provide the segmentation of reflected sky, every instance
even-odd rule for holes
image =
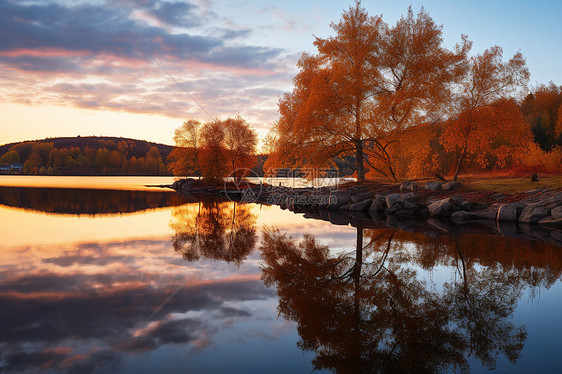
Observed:
[[[196,262],[188,262],[175,252],[168,236],[92,241],[11,247],[4,247],[0,267],[0,326],[1,368],[7,372],[41,368],[72,372],[90,372],[98,366],[111,371],[134,372],[140,358],[149,367],[156,367],[164,356],[185,363],[174,368],[180,373],[183,365],[195,358],[201,368],[216,361],[216,353],[227,351],[229,346],[238,345],[238,356],[232,357],[233,364],[245,368],[244,356],[249,360],[256,347],[271,342],[282,351],[296,351],[294,325],[277,319],[275,291],[263,285],[256,255],[250,255],[242,264],[233,264],[202,259]],[[301,360],[305,368],[311,364]]]
[[[110,189],[122,190],[153,191],[154,187],[149,186],[156,185],[172,184],[175,178],[170,176],[46,176],[24,175],[0,175],[0,186],[25,187],[62,188]]]
[[[256,373],[270,367],[285,372],[311,372],[311,355],[300,352],[296,347],[297,335],[293,323],[277,318],[277,298],[274,290],[263,285],[258,255],[255,250],[259,236],[258,228],[265,224],[268,216],[275,216],[269,208],[252,205],[238,207],[236,211],[249,217],[254,239],[245,251],[243,260],[231,263],[203,256],[187,261],[174,248],[174,222],[186,218],[189,225],[189,212],[199,211],[199,202],[119,214],[54,214],[38,210],[25,210],[15,206],[0,205],[1,228],[0,289],[0,372],[19,372],[40,369],[47,372],[90,372],[100,368],[109,372],[152,372],[164,362],[169,362],[166,372],[184,372],[187,365],[195,372],[224,372],[224,361],[237,372],[250,372],[247,362],[255,362]],[[233,202],[205,206],[219,207],[217,220],[230,223],[235,208]],[[296,356],[289,362],[283,356]],[[271,224],[282,218],[278,217],[266,223]]]
[[[276,207],[209,200],[119,214],[76,215],[51,213],[0,205],[0,251],[0,372],[123,372],[225,372],[257,373],[268,372],[311,373],[315,367],[319,372],[392,372],[404,367],[395,362],[419,363],[412,355],[417,354],[429,364],[422,371],[435,372],[470,368],[470,372],[506,371],[513,372],[554,372],[562,370],[560,337],[562,330],[558,315],[562,307],[562,249],[549,244],[488,235],[465,235],[458,237],[434,237],[387,228],[360,228],[310,219]],[[277,232],[280,236],[264,240],[264,232]],[[315,243],[298,247],[305,235]],[[380,365],[395,356],[394,365]],[[396,344],[399,349],[383,350]],[[358,243],[363,249],[358,258]]]

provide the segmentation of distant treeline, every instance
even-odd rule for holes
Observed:
[[[113,137],[65,137],[63,138],[51,138],[40,140],[6,144],[0,146],[0,165],[23,164],[23,174],[52,175],[171,175],[170,166],[172,159],[168,157],[174,148],[167,145],[132,139]],[[252,156],[252,170],[260,176],[264,176],[263,167],[267,155]],[[195,176],[202,175],[198,169],[189,174]]]
[[[170,175],[167,169],[167,157],[174,147],[166,145],[131,139],[112,137],[68,137],[66,138],[51,138],[42,140],[14,143],[0,146],[0,165],[23,164],[23,174],[53,175]]]

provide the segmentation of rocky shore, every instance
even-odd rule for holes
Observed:
[[[371,223],[409,230],[417,230],[431,228],[447,233],[467,229],[480,231],[484,230],[507,236],[528,236],[562,246],[562,191],[540,188],[517,194],[504,194],[467,190],[460,182],[445,182],[431,181],[421,184],[407,181],[399,186],[379,186],[372,184],[342,186],[338,189],[324,188],[297,188],[263,185],[249,185],[239,189],[232,189],[221,186],[200,186],[191,179],[177,181],[173,186],[175,190],[188,194],[216,195],[235,200],[277,205],[284,209],[302,213],[311,218],[348,223],[361,222],[365,225]]]

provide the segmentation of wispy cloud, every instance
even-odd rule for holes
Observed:
[[[240,113],[255,122],[263,122],[262,127],[268,127],[275,116],[277,98],[291,80],[293,63],[287,50],[247,44],[243,41],[254,32],[243,25],[225,25],[205,2],[197,1],[127,0],[101,2],[55,3],[23,2],[8,0],[0,3],[0,83],[4,102],[68,105],[84,108],[156,114],[177,118],[204,116],[176,84],[169,74],[194,96],[216,117]]]

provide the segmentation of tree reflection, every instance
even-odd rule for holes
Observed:
[[[248,256],[255,247],[257,241],[256,228],[256,216],[251,211],[248,205],[235,202],[222,202],[214,200],[205,200],[198,203],[181,206],[173,209],[171,226],[175,233],[172,239],[174,250],[182,255],[188,261],[196,261],[202,258],[232,262],[239,264]]]
[[[412,234],[386,228],[365,230],[358,227],[355,250],[337,255],[308,235],[300,242],[273,229],[265,229],[262,245],[263,278],[267,285],[276,287],[279,297],[279,311],[286,318],[296,322],[301,339],[299,344],[302,349],[316,352],[315,369],[329,369],[335,372],[409,372],[426,373],[452,370],[469,371],[468,358],[473,357],[488,369],[493,369],[498,355],[503,354],[513,363],[518,359],[526,338],[525,326],[515,326],[510,320],[524,287],[529,284],[524,273],[511,265],[511,260],[483,266],[466,255],[472,248],[463,246],[471,241],[450,238],[428,241],[419,234]],[[452,279],[441,287],[431,286],[418,268],[432,269],[438,262],[447,263],[454,272]]]
[[[19,187],[6,187],[0,186],[0,205],[26,209],[55,214],[69,214],[78,215],[82,214],[97,215],[102,215],[130,213],[157,208],[182,205],[186,202],[186,197],[171,191],[158,190],[154,191],[136,191],[89,189],[65,188]]]

